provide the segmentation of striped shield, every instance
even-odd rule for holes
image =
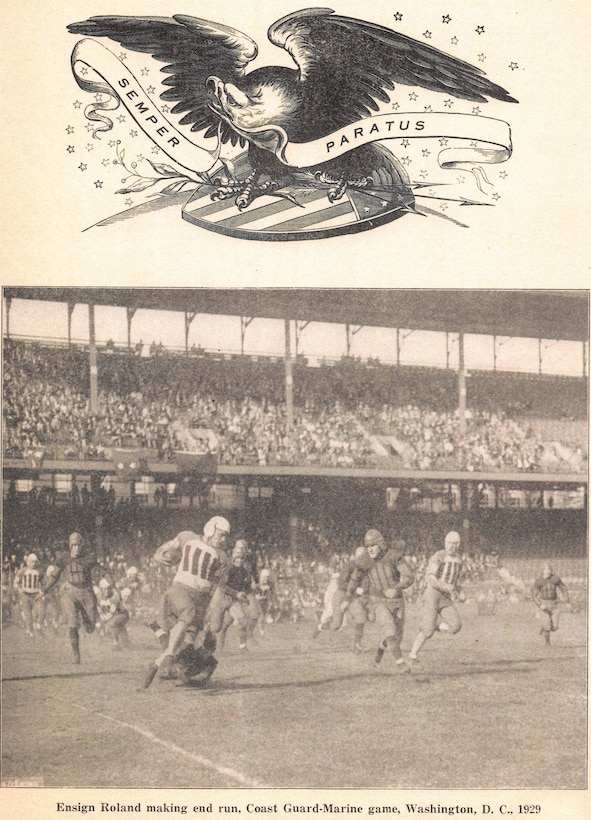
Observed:
[[[269,195],[258,196],[245,210],[239,210],[235,203],[235,196],[221,200],[211,200],[216,187],[209,184],[202,184],[183,208],[183,218],[191,223],[208,230],[239,238],[272,241],[315,239],[367,230],[392,221],[413,210],[414,198],[411,190],[405,186],[379,186],[361,189],[349,188],[340,199],[330,203],[327,195],[329,188],[327,184],[311,182],[304,187],[280,189]]]

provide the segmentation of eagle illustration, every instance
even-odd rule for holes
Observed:
[[[175,101],[172,114],[184,114],[180,122],[209,137],[218,136],[222,143],[246,146],[252,171],[246,178],[219,185],[212,199],[235,198],[235,205],[243,211],[257,196],[280,189],[290,180],[307,178],[325,187],[331,203],[341,198],[348,188],[373,188],[403,192],[405,205],[412,207],[413,200],[409,177],[394,155],[380,144],[362,145],[312,168],[298,169],[282,164],[271,147],[280,133],[296,144],[316,140],[379,110],[397,83],[427,89],[482,103],[492,98],[506,102],[517,102],[504,88],[489,81],[480,69],[386,27],[333,13],[332,9],[312,8],[290,13],[272,24],[267,33],[271,43],[287,51],[296,67],[267,66],[247,71],[259,51],[255,42],[246,35],[226,25],[179,14],[170,17],[95,16],[67,27],[72,34],[112,39],[128,49],[149,54],[166,65],[160,70],[169,75],[162,83],[170,88],[161,94],[162,100]]]

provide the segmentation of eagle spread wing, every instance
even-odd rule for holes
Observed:
[[[193,131],[206,131],[206,136],[213,136],[218,133],[220,118],[209,108],[206,81],[211,75],[219,74],[234,82],[244,77],[248,64],[257,56],[257,44],[244,34],[227,26],[183,15],[175,15],[171,18],[156,17],[96,16],[82,22],[72,24],[67,27],[72,34],[96,37],[107,37],[134,51],[149,53],[157,60],[167,63],[161,70],[171,76],[162,82],[170,88],[161,95],[163,99],[174,101],[173,114],[187,112],[179,122],[190,125]],[[236,144],[240,137],[228,124],[221,121],[221,139]]]
[[[297,65],[305,88],[302,114],[311,118],[322,116],[327,131],[338,128],[378,110],[378,101],[389,102],[387,92],[394,89],[396,83],[417,86],[469,100],[486,102],[488,97],[507,102],[517,102],[506,90],[488,80],[480,69],[383,26],[335,14],[331,9],[308,9],[285,16],[270,27],[268,34],[270,41],[288,51]]]

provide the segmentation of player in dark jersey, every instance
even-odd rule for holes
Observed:
[[[383,536],[377,529],[371,529],[365,534],[364,543],[372,562],[364,581],[367,589],[370,615],[380,628],[380,641],[375,657],[376,664],[380,663],[387,648],[391,650],[398,670],[405,673],[410,671],[403,658],[400,646],[403,634],[405,602],[402,591],[414,583],[414,572],[399,550],[387,547]]]
[[[324,626],[329,622],[331,631],[335,632],[341,629],[346,614],[348,619],[354,624],[354,641],[353,648],[355,652],[363,651],[361,643],[367,618],[367,613],[365,603],[362,597],[365,591],[362,586],[363,580],[372,563],[366,548],[362,546],[356,550],[354,558],[348,561],[335,579],[331,579],[325,595],[325,608],[311,636],[312,641],[323,631]],[[332,586],[332,594],[328,595]]]
[[[253,591],[255,581],[251,565],[247,558],[247,550],[243,541],[239,540],[234,547],[224,583],[218,585],[212,597],[208,615],[210,631],[215,634],[220,633],[220,648],[224,646],[226,634],[230,626],[235,623],[239,630],[239,646],[241,650],[245,650],[247,646],[247,638],[250,619],[249,612],[250,601],[249,596]]]
[[[550,633],[558,630],[560,609],[560,602],[569,603],[568,589],[559,576],[554,573],[553,568],[550,564],[544,564],[541,575],[534,583],[532,587],[532,599],[542,612],[543,622],[540,632],[543,636],[546,647],[550,645]]]
[[[230,524],[224,517],[215,516],[205,524],[202,537],[191,531],[183,531],[172,540],[159,547],[154,556],[155,561],[170,566],[178,566],[170,588],[164,597],[169,616],[174,622],[168,633],[168,642],[162,653],[150,667],[144,682],[144,688],[148,688],[158,672],[163,679],[170,678],[175,656],[182,648],[187,632],[191,628],[191,635],[198,634],[203,630],[206,613],[214,587],[221,581],[229,563],[224,547],[230,531]]]
[[[461,620],[453,598],[454,592],[458,594],[460,601],[464,599],[463,593],[458,586],[462,569],[462,559],[458,554],[460,543],[460,535],[452,530],[445,537],[444,549],[437,552],[430,558],[425,571],[425,590],[423,604],[422,626],[415,639],[409,657],[412,662],[417,662],[417,654],[427,640],[431,638],[435,631],[448,632],[455,635],[461,628]]]
[[[69,554],[67,558],[56,559],[57,573],[47,578],[41,593],[46,594],[61,580],[61,589],[63,613],[69,630],[70,643],[73,651],[73,664],[81,664],[79,631],[82,624],[89,635],[94,631],[98,620],[97,601],[93,586],[92,573],[97,570],[102,577],[107,577],[108,573],[98,562],[95,553],[87,551],[83,537],[79,532],[73,532],[69,537]]]

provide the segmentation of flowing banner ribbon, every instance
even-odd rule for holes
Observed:
[[[440,167],[446,169],[466,168],[474,172],[473,165],[501,163],[510,158],[512,151],[510,127],[505,121],[474,115],[443,113],[377,114],[358,121],[322,138],[306,143],[290,143],[285,131],[279,127],[268,128],[258,134],[244,135],[269,148],[284,163],[293,167],[308,168],[324,163],[367,143],[391,139],[455,139],[470,140],[471,146],[445,148],[437,154]],[[108,100],[94,102],[85,109],[86,118],[99,123],[94,132],[109,131],[113,122],[99,111],[116,110],[121,102],[138,125],[163,152],[178,164],[193,172],[208,172],[218,160],[221,144],[213,152],[197,145],[176,129],[151,100],[134,74],[109,50],[94,40],[84,39],[75,46],[71,59],[72,71],[79,86],[85,91],[108,95]]]

